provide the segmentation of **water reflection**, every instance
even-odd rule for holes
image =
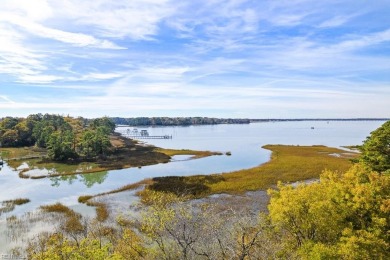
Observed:
[[[96,184],[102,184],[105,180],[107,177],[108,173],[107,171],[103,171],[103,172],[92,173],[88,174],[80,175],[81,181],[89,188]]]
[[[61,184],[66,183],[70,185],[71,185],[75,182],[74,181],[78,179],[79,178],[75,175],[64,175],[66,176],[61,176],[49,177],[50,181],[52,182],[51,185],[51,186],[55,187],[59,187],[60,185]]]
[[[68,185],[72,185],[77,180],[78,180],[82,183],[88,188],[90,188],[96,184],[102,184],[108,176],[108,172],[107,171],[103,171],[101,172],[91,173],[79,175],[66,175],[62,176],[50,177],[49,178],[51,182],[51,186],[55,187],[59,187],[62,184],[67,183]]]

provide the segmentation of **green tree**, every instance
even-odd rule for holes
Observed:
[[[365,140],[363,144],[360,148],[362,154],[361,157],[361,161],[371,167],[374,171],[383,172],[390,170],[390,121],[388,121],[380,127],[371,133],[371,135]]]
[[[48,157],[53,160],[63,161],[66,160],[73,158],[73,159],[77,157],[77,154],[74,149],[73,143],[75,138],[73,132],[70,130],[66,130],[64,131],[59,131],[55,132],[50,135],[47,148],[48,148]]]
[[[115,124],[110,118],[106,117],[102,117],[102,118],[93,119],[90,123],[90,128],[92,129],[96,129],[100,128],[103,129],[104,133],[108,135],[108,134],[112,133],[115,129]]]
[[[1,142],[2,146],[17,146],[19,140],[19,136],[17,131],[12,129],[8,130],[6,130],[3,134],[1,138]]]

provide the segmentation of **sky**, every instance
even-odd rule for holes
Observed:
[[[199,116],[233,118],[331,118],[390,117],[390,0],[362,1],[358,0],[182,0],[178,1],[164,0],[0,0],[0,116],[25,116],[35,113],[51,113],[65,115],[90,117],[111,116],[129,117],[148,116]]]

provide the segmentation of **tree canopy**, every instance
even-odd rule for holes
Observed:
[[[322,174],[320,182],[311,184],[303,184],[295,188],[290,185],[278,185],[279,190],[270,191],[271,199],[269,206],[271,220],[280,232],[285,232],[284,240],[287,248],[297,250],[304,259],[388,259],[390,255],[388,251],[390,244],[389,232],[390,228],[390,176],[386,174],[380,174],[361,164],[356,164],[344,174],[328,171]]]
[[[367,137],[363,144],[360,148],[362,155],[360,160],[366,164],[374,170],[379,172],[383,172],[390,169],[390,121],[388,121],[380,127],[371,133],[371,135]]]
[[[81,157],[92,157],[105,154],[110,146],[109,135],[115,130],[115,125],[110,119],[106,117],[89,120],[80,117],[78,118],[66,117],[58,115],[44,114],[36,114],[23,118],[5,117],[0,122],[0,142],[2,147],[13,147],[34,146],[47,149],[49,159],[60,161]]]

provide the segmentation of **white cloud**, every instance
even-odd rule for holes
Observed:
[[[349,21],[352,17],[353,16],[335,16],[321,23],[320,23],[318,27],[321,28],[337,27],[342,25]]]
[[[49,2],[61,17],[65,17],[72,21],[75,25],[87,26],[92,29],[96,33],[104,37],[117,38],[121,38],[128,37],[134,39],[148,39],[157,33],[158,24],[165,18],[171,15],[174,11],[174,5],[170,4],[170,0],[143,0],[121,1],[102,0],[88,1],[68,0],[59,2],[54,0]]]
[[[333,46],[330,48],[339,51],[351,51],[361,48],[368,47],[390,41],[390,29],[385,30],[380,32],[377,32],[362,36],[354,36],[355,39],[347,40]]]
[[[12,15],[8,15],[0,12],[0,22],[13,24],[18,26],[25,30],[29,33],[34,34],[40,37],[56,40],[61,42],[73,44],[77,46],[83,47],[87,46],[91,47],[109,49],[125,49],[109,41],[105,40],[101,40],[96,38],[92,36],[79,33],[73,33],[50,28],[46,27],[27,19],[20,17]]]
[[[22,83],[41,84],[51,83],[56,81],[62,79],[62,77],[51,75],[46,75],[38,74],[36,75],[21,75],[17,81]]]
[[[0,103],[6,103],[11,104],[16,103],[10,99],[6,96],[0,95]]]
[[[53,15],[53,11],[49,4],[47,0],[36,0],[32,1],[26,0],[2,0],[0,3],[0,11],[5,12],[12,13],[21,17],[25,17],[32,21],[41,21],[45,20],[49,18]]]

